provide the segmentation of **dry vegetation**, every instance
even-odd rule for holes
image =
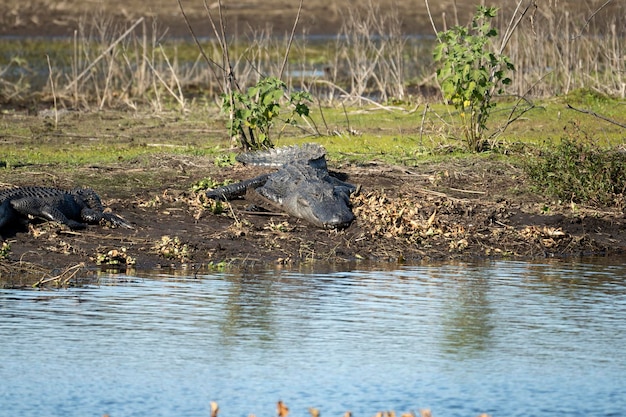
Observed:
[[[421,409],[417,411],[410,411],[399,414],[400,417],[426,417],[432,417],[432,413],[430,409]],[[284,402],[279,400],[277,404],[276,416],[281,417],[289,417],[289,408]],[[396,411],[390,410],[380,411],[374,414],[374,417],[397,417]],[[220,410],[218,404],[213,401],[210,403],[211,411],[211,417],[218,417]],[[320,417],[321,411],[317,408],[310,407],[308,411],[311,417]],[[346,411],[342,417],[352,417],[353,413],[350,411]],[[490,417],[488,414],[484,413],[477,417]],[[255,417],[255,414],[252,414],[248,417]]]
[[[29,80],[26,75],[17,79],[9,74],[37,74],[42,71],[18,55],[1,66],[0,99],[5,102],[26,101],[34,94],[41,94],[44,101],[72,108],[99,108],[123,106],[132,109],[146,104],[159,112],[165,105],[185,109],[200,90],[203,96],[221,93],[221,72],[207,64],[200,54],[179,56],[179,42],[170,36],[187,28],[176,1],[164,1],[145,8],[113,2],[102,4],[102,11],[96,14],[80,5],[42,1],[20,2],[9,0],[0,9],[5,33],[46,33],[57,20],[45,19],[42,11],[49,10],[50,16],[63,15],[71,51],[49,62],[49,75],[44,85]],[[391,100],[407,101],[409,97],[437,91],[431,57],[432,41],[414,37],[415,32],[433,37],[426,5],[430,6],[432,22],[438,31],[455,24],[466,24],[473,12],[474,3],[467,1],[426,3],[417,6],[395,1],[393,7],[385,2],[368,2],[356,6],[335,2],[330,6],[315,2],[304,4],[296,35],[300,35],[293,44],[283,77],[289,86],[309,91],[332,105],[362,103],[373,99],[382,104]],[[590,88],[611,96],[626,97],[626,71],[623,54],[626,5],[617,1],[553,1],[545,2],[500,0],[493,3],[502,6],[499,16],[500,34],[506,34],[513,20],[521,17],[505,49],[518,71],[506,93],[531,98],[566,94],[574,89]],[[276,28],[273,19],[281,6],[273,3],[271,12],[260,2],[248,2],[246,9],[225,4],[227,35],[238,35],[230,40],[230,62],[240,88],[256,83],[261,76],[280,76],[289,40],[285,30]],[[199,2],[182,2],[195,34],[211,36],[208,14]],[[204,51],[211,62],[221,63],[222,52],[216,40],[203,41]],[[268,23],[233,24],[251,13],[263,13],[268,16]],[[297,1],[280,9],[293,26]],[[328,37],[323,44],[312,41],[312,26]],[[211,15],[217,20],[217,9],[212,4]]]

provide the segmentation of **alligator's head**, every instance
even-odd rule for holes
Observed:
[[[267,178],[267,182],[261,187],[256,189],[257,193],[276,204],[283,210],[291,215],[305,220],[319,227],[328,228],[343,228],[349,226],[355,217],[350,207],[350,194],[355,191],[356,187],[330,176],[325,168],[319,168],[308,163],[293,162],[284,166],[278,171]]]
[[[348,187],[333,185],[326,182],[318,182],[314,183],[310,183],[305,187],[299,187],[292,193],[283,199],[282,206],[285,211],[292,215],[303,219],[319,227],[330,229],[348,227],[355,218],[350,206],[350,194],[353,190]]]

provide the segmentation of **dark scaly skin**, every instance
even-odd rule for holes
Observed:
[[[357,187],[329,175],[326,164],[325,151],[319,144],[304,144],[306,145],[285,147],[262,152],[247,153],[240,155],[237,159],[245,164],[280,167],[276,172],[259,176],[207,192],[207,197],[225,200],[241,197],[248,189],[252,189],[288,214],[301,218],[319,227],[328,228],[341,228],[349,226],[354,219],[350,204],[350,195]]]
[[[39,218],[50,221],[54,221],[68,226],[72,229],[80,229],[85,228],[87,224],[94,224],[105,220],[118,227],[132,228],[133,227],[120,217],[114,214],[105,212],[99,196],[90,188],[78,188],[68,191],[51,187],[33,187],[19,187],[0,191],[0,230],[8,224],[30,215]]]
[[[244,196],[249,188],[256,188],[265,184],[270,174],[263,174],[257,177],[221,187],[206,193],[207,197],[212,199],[224,201]]]

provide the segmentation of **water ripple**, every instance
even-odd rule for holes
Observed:
[[[307,415],[307,407],[319,407],[325,415],[340,415],[348,409],[359,415],[370,415],[386,408],[401,412],[431,407],[436,415],[475,415],[485,412],[495,415],[616,415],[626,407],[626,356],[620,353],[626,343],[626,272],[621,264],[554,262],[538,263],[504,262],[407,266],[393,269],[307,272],[267,270],[212,274],[193,278],[166,276],[104,277],[100,286],[57,291],[0,290],[0,380],[6,381],[0,389],[1,415],[168,415],[209,416],[209,401],[218,400],[224,416],[273,413],[275,400],[284,399],[296,417]]]

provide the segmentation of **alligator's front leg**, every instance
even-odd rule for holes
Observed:
[[[7,224],[12,221],[15,216],[15,212],[10,203],[10,200],[4,200],[0,206],[0,230]]]
[[[102,216],[105,220],[111,224],[116,227],[122,227],[128,229],[134,229],[134,227],[121,217],[115,214],[111,213],[104,212],[103,211]]]
[[[211,191],[205,192],[208,198],[219,200],[229,200],[244,196],[248,189],[261,187],[266,183],[268,178],[272,174],[263,174],[254,178],[242,181],[237,183],[219,187]]]
[[[95,224],[100,223],[103,219],[115,227],[122,227],[130,229],[134,227],[131,225],[122,218],[112,213],[105,212],[100,198],[96,192],[92,189],[79,187],[74,189],[70,192],[77,207],[81,207],[80,218],[85,222],[89,224]]]
[[[15,210],[23,215],[29,215],[51,221],[57,222],[68,226],[72,229],[81,229],[86,227],[85,223],[78,222],[67,217],[62,211],[38,198],[30,197],[25,197],[17,199],[11,200],[11,205]]]

